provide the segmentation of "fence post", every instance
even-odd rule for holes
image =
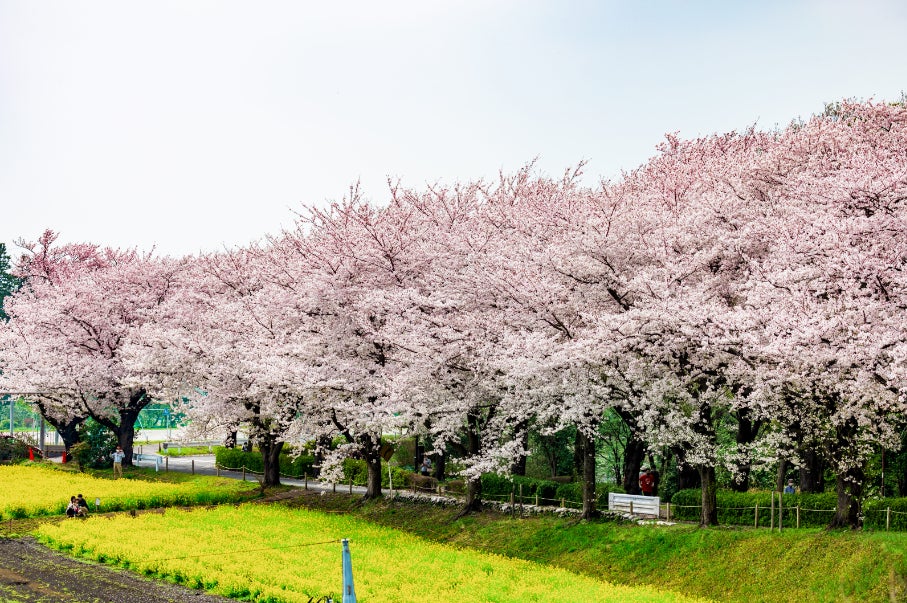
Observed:
[[[169,470],[169,456],[165,456],[165,472],[168,472]]]
[[[333,482],[332,485],[332,489],[333,493],[336,493],[336,482]]]
[[[246,468],[244,464],[243,463],[242,470],[242,480],[245,481],[246,481]]]
[[[220,469],[219,465],[216,464],[216,476],[219,477],[220,477]]]
[[[754,521],[754,527],[758,529],[759,510],[759,506],[757,501],[755,506]]]
[[[535,498],[535,506],[538,507],[539,505],[539,498],[538,493],[536,493]]]
[[[890,527],[890,522],[891,512],[890,505],[886,510],[886,531],[889,531]]]
[[[523,514],[523,486],[524,485],[520,484],[519,491],[520,510],[521,518]]]
[[[796,509],[796,526],[798,530],[800,527],[800,506],[801,505],[797,504]]]
[[[561,501],[561,506],[562,508],[566,508],[565,502],[565,498],[562,498]]]
[[[307,490],[308,488],[308,477],[307,473],[308,472],[304,473],[304,489]]]
[[[349,481],[349,494],[351,495],[353,492],[353,478],[351,477]]]
[[[191,461],[191,474],[194,475],[195,473],[195,463],[193,458]]]
[[[671,503],[669,502],[667,502],[667,517],[666,521],[670,522],[671,520]]]
[[[353,580],[353,576],[350,551],[348,541],[348,539],[342,539],[342,568],[343,586],[342,599],[343,603],[357,603]]]

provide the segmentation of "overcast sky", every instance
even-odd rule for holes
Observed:
[[[416,188],[432,181],[452,182],[511,171],[538,156],[539,171],[554,175],[585,158],[589,183],[637,166],[651,156],[665,132],[678,131],[685,137],[744,128],[754,123],[766,129],[822,110],[824,103],[846,97],[895,101],[907,87],[907,3],[897,0],[716,2],[469,1],[263,2],[194,1],[112,2],[0,0],[0,242],[35,238],[47,227],[60,232],[62,241],[86,241],[179,255],[242,245],[292,224],[295,209],[341,197],[359,179],[369,199],[385,201],[388,176]]]

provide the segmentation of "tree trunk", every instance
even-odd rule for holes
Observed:
[[[862,521],[860,517],[862,497],[865,476],[864,467],[857,467],[846,472],[840,473],[836,476],[836,491],[837,497],[835,515],[828,527],[833,528],[846,528],[856,529],[862,526]]]
[[[238,434],[236,429],[229,431],[224,441],[224,447],[230,449],[236,448]]]
[[[80,441],[79,429],[88,417],[88,415],[73,418],[69,418],[61,420],[49,415],[43,400],[36,400],[35,404],[43,418],[58,432],[63,442],[67,456],[72,446],[76,444]]]
[[[641,490],[639,484],[639,479],[641,467],[645,456],[645,443],[631,435],[628,439],[624,452],[623,467],[623,487],[626,493],[636,495],[641,495]]]
[[[581,518],[586,519],[592,519],[600,515],[596,508],[596,446],[595,439],[587,436],[583,430],[578,428],[577,433],[577,446],[582,452],[582,465],[583,505]]]
[[[466,486],[466,500],[464,506],[458,515],[460,517],[473,512],[477,512],[481,511],[482,505],[482,489],[481,480],[477,478],[468,480]]]
[[[776,483],[775,488],[778,492],[782,492],[786,484],[787,480],[787,474],[789,463],[786,459],[782,459],[779,463],[778,471],[776,477]]]
[[[439,453],[432,459],[434,464],[433,476],[440,482],[445,479],[446,469],[446,462],[447,454],[444,452]]]
[[[330,435],[320,435],[316,437],[316,444],[313,455],[314,459],[313,464],[313,477],[319,477],[322,465],[326,457],[325,451],[329,450],[332,443],[333,439]]]
[[[477,455],[480,451],[480,418],[478,409],[472,409],[467,414],[467,444],[466,449],[469,456]],[[463,508],[457,516],[462,516],[474,512],[480,511],[482,504],[481,494],[482,494],[481,482],[479,478],[467,481],[466,501]]]
[[[263,438],[257,443],[262,455],[264,473],[263,480],[263,486],[267,487],[280,485],[280,467],[279,462],[280,456],[284,443],[279,441],[274,441],[267,438]]]
[[[382,487],[382,458],[380,455],[380,445],[377,449],[373,448],[365,454],[365,459],[367,470],[367,483],[366,492],[363,498],[367,500],[379,498],[383,496]]]
[[[824,463],[820,455],[813,449],[804,451],[803,456],[804,464],[801,466],[799,474],[800,480],[800,488],[802,493],[820,493],[824,492]]]
[[[678,490],[693,489],[701,488],[701,483],[700,475],[696,468],[689,465],[684,462],[684,456],[682,451],[676,451],[677,469],[677,486]]]
[[[738,446],[738,451],[755,441],[761,426],[761,421],[752,421],[747,410],[743,409],[737,413],[738,427],[736,438],[736,442]],[[744,492],[749,491],[751,467],[748,459],[737,464],[737,468],[738,478],[733,480],[731,484],[731,489],[738,492]]]
[[[115,423],[106,416],[93,413],[87,409],[93,419],[111,431],[115,436],[125,455],[122,463],[124,467],[133,465],[133,445],[135,433],[135,424],[139,414],[152,401],[143,388],[128,391],[129,400],[125,405],[116,407],[119,417],[119,424]]]
[[[718,525],[717,512],[717,486],[714,467],[698,466],[698,471],[701,483],[702,503],[702,513],[700,523],[700,527],[705,527]]]
[[[510,471],[511,475],[521,476],[525,476],[526,474],[527,455],[521,453],[518,458],[511,464]],[[520,423],[517,428],[517,437],[521,442],[522,451],[528,448],[529,433],[525,423]]]

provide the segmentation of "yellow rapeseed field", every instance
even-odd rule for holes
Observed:
[[[54,547],[96,560],[118,564],[149,575],[155,575],[225,595],[260,602],[300,602],[341,591],[341,538],[350,538],[356,592],[360,603],[465,602],[675,602],[696,600],[651,588],[614,585],[559,569],[471,550],[460,550],[346,516],[325,514],[280,506],[244,505],[192,510],[169,510],[164,514],[141,514],[137,517],[119,516],[42,525],[35,533],[40,540]]]
[[[64,513],[71,496],[81,493],[85,496],[93,511],[95,498],[101,498],[100,511],[149,508],[160,506],[205,504],[233,500],[237,491],[253,489],[255,485],[225,479],[218,482],[222,485],[214,486],[211,478],[201,478],[179,483],[167,483],[128,479],[115,480],[93,477],[87,474],[73,473],[39,465],[0,465],[0,519],[31,517]]]

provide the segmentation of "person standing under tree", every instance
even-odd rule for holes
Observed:
[[[654,496],[655,477],[652,471],[648,467],[644,467],[642,475],[640,475],[639,480],[640,488],[644,496]]]
[[[122,464],[125,454],[121,446],[117,445],[116,449],[112,455],[113,461],[113,470],[114,478],[123,477]]]

